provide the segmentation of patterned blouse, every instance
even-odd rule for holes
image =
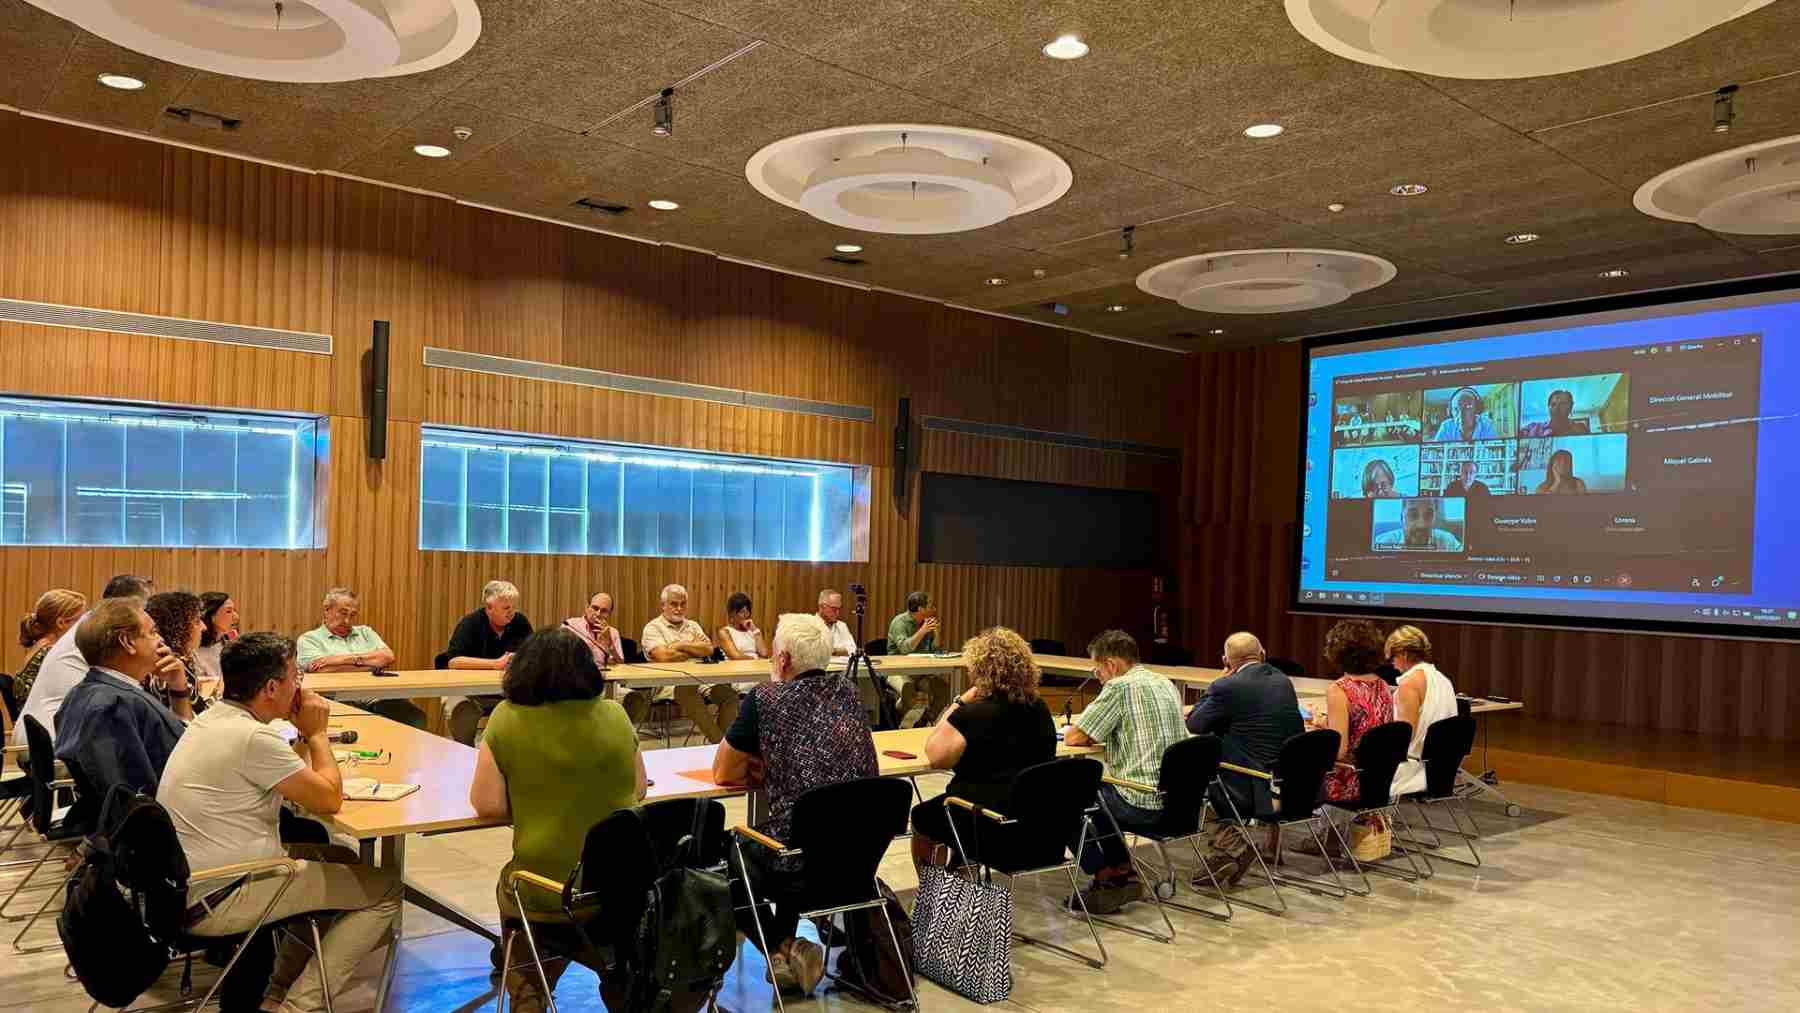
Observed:
[[[1349,729],[1349,746],[1352,756],[1363,735],[1372,728],[1394,720],[1394,713],[1392,696],[1386,684],[1380,680],[1368,681],[1344,677],[1332,683],[1346,694],[1348,705]],[[1326,778],[1326,797],[1333,801],[1355,799],[1361,797],[1357,771],[1349,767],[1336,766]]]
[[[857,690],[842,673],[810,673],[791,681],[759,684],[750,694],[744,710],[752,712],[757,735],[757,752],[766,766],[765,785],[769,802],[767,818],[759,829],[784,842],[790,833],[794,803],[808,790],[837,782],[876,776],[878,769],[872,737]]]
[[[22,707],[29,694],[30,689],[51,646],[47,644],[30,655],[14,679],[14,690],[15,698]]]

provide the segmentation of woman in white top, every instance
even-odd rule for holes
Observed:
[[[199,644],[193,655],[197,677],[203,682],[202,689],[206,696],[215,698],[222,683],[220,662],[223,646],[239,635],[239,615],[236,603],[227,592],[210,591],[201,595],[203,627]]]
[[[765,659],[771,657],[763,633],[752,620],[752,600],[742,592],[735,592],[729,598],[727,604],[727,624],[719,629],[715,641],[730,660],[742,660]]]
[[[1413,733],[1406,760],[1396,771],[1392,788],[1395,796],[1423,790],[1426,786],[1426,773],[1422,758],[1422,750],[1428,729],[1433,723],[1458,714],[1456,694],[1451,681],[1430,662],[1432,646],[1425,634],[1415,626],[1405,625],[1394,630],[1384,643],[1389,662],[1403,673],[1396,684],[1395,719],[1412,725]]]

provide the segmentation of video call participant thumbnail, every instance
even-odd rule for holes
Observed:
[[[1459,552],[1464,550],[1465,500],[1421,497],[1379,501],[1373,504],[1372,547],[1375,551]]]
[[[1427,390],[1423,396],[1427,439],[1431,442],[1464,442],[1512,437],[1516,427],[1517,385],[1508,383]]]
[[[1581,437],[1521,440],[1518,458],[1519,468],[1518,479],[1520,491],[1536,495],[1560,495],[1627,491],[1629,487],[1627,474],[1629,437],[1622,433]]]
[[[1390,446],[1345,448],[1333,451],[1331,499],[1386,498],[1417,495],[1419,491],[1419,452],[1417,446],[1391,445]]]
[[[1630,387],[1627,375],[1622,372],[1526,382],[1521,384],[1521,437],[1561,437],[1624,431],[1629,419]]]

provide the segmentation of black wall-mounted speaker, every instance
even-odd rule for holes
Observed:
[[[895,502],[899,510],[904,514],[909,497],[913,468],[912,438],[913,428],[910,397],[900,397],[898,404],[896,423],[893,434],[893,461]]]
[[[368,404],[368,431],[367,452],[369,459],[384,460],[386,455],[386,425],[388,410],[389,368],[389,320],[375,320],[373,328],[367,396]]]

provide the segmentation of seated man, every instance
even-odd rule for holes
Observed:
[[[774,681],[754,687],[716,752],[712,774],[717,784],[757,784],[767,789],[767,816],[755,829],[787,844],[795,802],[808,790],[842,781],[875,776],[878,772],[873,740],[855,692],[842,673],[826,672],[832,652],[824,623],[814,615],[781,615],[772,647],[771,671]],[[803,873],[803,856],[780,858],[755,843],[744,844],[742,868],[732,850],[733,890],[740,931],[760,947],[766,939],[771,978],[779,989],[810,994],[823,975],[825,954],[819,945],[796,935],[799,914],[791,899]],[[748,900],[738,882],[747,877],[759,901],[774,901],[775,908],[746,910]]]
[[[907,611],[897,615],[891,620],[888,630],[888,655],[927,654],[937,651],[938,610],[929,593],[924,591],[915,591],[908,594],[906,601]],[[919,714],[916,725],[931,725],[949,704],[949,681],[941,675],[892,675],[887,677],[887,683],[898,695],[897,712],[902,726],[906,726],[906,718],[917,703],[918,690],[923,689],[928,693],[928,701]]]
[[[859,646],[848,626],[842,619],[842,596],[837,590],[827,589],[819,592],[816,613],[828,631],[832,655],[836,657],[846,657],[855,653]]]
[[[1180,695],[1171,680],[1142,666],[1136,641],[1122,630],[1108,630],[1096,636],[1087,649],[1102,687],[1100,694],[1066,729],[1063,741],[1070,746],[1103,745],[1108,773],[1116,778],[1153,785],[1159,782],[1164,750],[1188,736],[1182,724]],[[1125,842],[1113,832],[1112,823],[1101,814],[1080,858],[1083,869],[1095,877],[1081,898],[1088,912],[1106,915],[1141,897],[1141,888]],[[1099,795],[1122,832],[1154,826],[1161,819],[1161,796],[1103,783]],[[1069,909],[1077,909],[1075,898],[1069,898]]]
[[[533,631],[529,619],[517,609],[520,596],[517,588],[508,581],[494,580],[484,586],[481,597],[482,605],[463,617],[452,632],[445,654],[449,669],[504,670],[510,662],[513,653]],[[501,701],[500,695],[494,693],[461,700],[450,713],[449,730],[452,738],[464,744],[473,744],[481,717]]]
[[[342,780],[327,735],[329,702],[301,688],[292,643],[272,633],[244,634],[222,652],[223,699],[194,721],[165,768],[157,798],[170,814],[191,870],[197,872],[288,855],[280,840],[278,816],[284,799],[322,816],[338,812],[343,805]],[[342,996],[357,965],[397,928],[404,883],[395,869],[299,858],[297,872],[269,916],[271,922],[310,912],[339,912],[322,937],[322,954],[313,955],[290,935],[279,953],[262,1008],[287,1012],[325,1009],[320,964],[333,991]],[[190,901],[200,912],[187,931],[199,936],[231,936],[250,930],[284,879],[274,876],[236,883],[204,882],[190,889]],[[292,748],[270,723],[280,717],[292,722],[300,734]]]
[[[1221,761],[1261,771],[1272,771],[1284,742],[1303,731],[1297,698],[1291,679],[1267,662],[1260,640],[1246,631],[1228,636],[1223,651],[1224,676],[1210,684],[1185,721],[1192,734],[1216,734],[1221,740]],[[1234,811],[1247,820],[1257,811],[1257,802],[1267,803],[1269,782],[1228,771],[1221,775],[1222,794],[1215,790],[1211,800],[1215,813],[1229,819]],[[1255,861],[1243,838],[1228,826],[1220,826],[1213,838],[1208,864],[1224,885],[1234,885]],[[1195,886],[1206,885],[1206,876],[1195,876]]]
[[[671,583],[660,592],[661,615],[646,624],[640,639],[640,648],[650,663],[670,663],[690,661],[711,657],[715,649],[714,643],[699,623],[687,618],[688,594],[683,586]],[[704,699],[699,685],[683,685],[663,690],[656,698],[665,699],[672,695],[684,717],[688,718],[710,743],[718,743],[738,712],[738,694],[733,684],[719,683],[707,686]],[[717,707],[717,719],[706,711],[709,701]],[[633,709],[628,695],[628,714]]]
[[[591,597],[583,615],[566,619],[562,626],[571,631],[588,647],[603,678],[608,667],[626,662],[622,637],[617,627],[611,623],[614,608],[612,596],[600,591]],[[626,693],[622,703],[634,726],[639,723],[647,712],[651,699],[651,693],[639,690]],[[608,698],[616,697],[609,687]]]
[[[87,676],[68,692],[61,705],[55,736],[56,756],[67,764],[80,789],[69,819],[80,825],[93,827],[109,792],[120,785],[133,792],[155,792],[165,766],[184,733],[184,722],[194,718],[186,669],[164,649],[153,621],[135,598],[103,600],[76,629],[77,645],[90,666]],[[151,676],[160,674],[175,709],[171,711],[147,686]]]
[[[297,665],[302,673],[373,671],[392,668],[396,655],[370,626],[354,624],[360,613],[360,601],[355,591],[347,587],[334,587],[325,592],[322,625],[301,635],[297,647]],[[352,700],[347,702],[416,728],[426,728],[426,714],[408,699]]]
[[[68,692],[85,678],[92,666],[82,656],[76,644],[76,635],[80,619],[48,651],[24,701],[20,701],[19,717],[32,716],[54,737],[57,714]],[[120,573],[109,580],[102,594],[102,599],[135,599],[140,607],[154,590],[154,581],[148,577]],[[26,745],[22,720],[15,720],[12,745]]]

